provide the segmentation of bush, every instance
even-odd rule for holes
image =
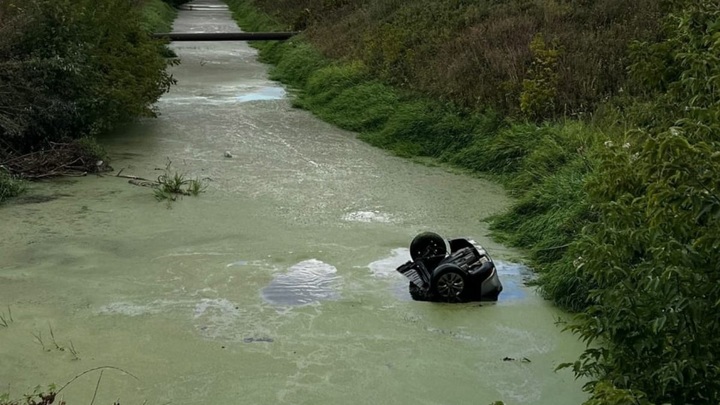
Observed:
[[[644,400],[654,403],[689,404],[712,404],[720,402],[720,371],[717,356],[720,351],[720,325],[717,321],[717,312],[720,307],[720,196],[717,191],[720,183],[720,67],[720,4],[710,0],[673,2],[677,10],[667,19],[668,43],[638,45],[640,57],[652,52],[654,61],[669,61],[669,74],[663,74],[663,82],[648,81],[647,93],[656,93],[656,110],[667,113],[652,125],[631,133],[626,143],[607,142],[599,155],[599,165],[587,186],[589,203],[597,207],[599,218],[584,229],[575,248],[577,269],[588,275],[593,286],[588,296],[591,306],[569,327],[588,343],[599,342],[602,346],[588,348],[578,362],[570,365],[578,375],[591,377],[593,382],[588,387],[595,404],[609,397]],[[645,62],[635,64],[635,72],[654,72],[656,68],[648,70],[636,69]]]
[[[172,2],[157,0],[147,0],[142,9],[142,19],[141,24],[144,30],[148,32],[170,32],[172,28],[172,23],[178,13],[168,4]]]
[[[19,2],[11,0],[0,4],[0,93],[7,95],[0,99],[0,144],[4,148],[20,152],[44,146],[46,142],[97,134],[107,130],[119,123],[141,116],[154,116],[152,105],[173,83],[173,79],[165,70],[167,63],[160,55],[162,44],[149,38],[143,26],[139,7],[135,3],[122,0],[29,0],[18,7]]]
[[[294,87],[303,88],[312,73],[328,65],[329,62],[319,54],[316,50],[306,43],[292,41],[284,44],[283,57],[275,63],[278,65],[272,69],[270,75],[271,79],[281,81],[289,84]]]
[[[0,166],[0,203],[1,203],[10,198],[19,195],[24,189],[23,183],[4,172]]]

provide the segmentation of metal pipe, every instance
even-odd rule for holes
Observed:
[[[286,40],[299,33],[296,32],[248,32],[226,33],[157,33],[153,34],[153,38],[167,39],[174,41],[256,41],[279,40]]]

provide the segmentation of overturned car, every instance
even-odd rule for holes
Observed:
[[[438,234],[430,232],[426,232],[418,235],[414,238],[410,246],[410,252],[412,260],[400,266],[396,270],[410,280],[409,290],[414,300],[448,302],[487,301],[496,301],[503,288],[498,276],[494,262],[484,249],[476,246],[470,241],[463,238],[446,240]]]

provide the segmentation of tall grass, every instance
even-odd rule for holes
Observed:
[[[399,1],[377,0],[348,1],[344,0],[252,0],[252,4],[270,14],[277,27],[283,29],[302,29],[310,42],[325,55],[337,59],[362,61],[375,77],[395,86],[417,90],[432,98],[450,99],[463,107],[486,108],[521,116],[520,104],[524,81],[533,77],[528,75],[535,58],[529,44],[540,34],[558,53],[558,62],[553,69],[558,78],[552,104],[544,113],[547,118],[575,112],[590,112],[610,97],[633,90],[636,86],[628,79],[627,68],[630,42],[637,40],[654,40],[661,34],[661,17],[667,2],[648,0],[629,2],[621,0],[600,0],[589,2],[561,2],[550,0],[465,1],[459,0],[419,0]]]
[[[141,21],[143,28],[149,32],[170,32],[172,27],[172,23],[177,15],[177,11],[170,5],[168,3],[161,0],[146,0],[142,8],[142,21]]]
[[[18,195],[24,190],[24,186],[22,182],[14,178],[7,174],[0,167],[0,203],[1,203],[10,198]]]

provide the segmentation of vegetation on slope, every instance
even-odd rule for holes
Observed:
[[[659,21],[666,3],[653,0],[630,2],[619,0],[569,1],[525,0],[494,1],[490,0],[398,1],[356,0],[257,0],[252,3],[267,11],[288,28],[304,30],[306,36],[321,53],[335,60],[350,60],[362,62],[373,76],[395,86],[417,90],[433,98],[449,100],[464,107],[493,109],[504,113],[521,114],[521,96],[530,97],[544,93],[540,111],[550,115],[591,112],[595,105],[632,87],[626,75],[630,40],[653,40],[661,33]],[[533,69],[528,68],[538,58],[552,59],[556,62]],[[548,76],[544,69],[552,69]]]
[[[171,0],[146,0],[143,4],[141,10],[141,26],[148,32],[171,32],[172,24],[177,15],[177,12]]]
[[[720,344],[715,313],[720,305],[719,262],[720,166],[720,4],[710,0],[678,0],[631,3],[617,0],[571,1],[527,0],[488,1],[272,0],[228,0],[246,30],[306,29],[301,37],[285,43],[258,44],[263,59],[276,65],[271,75],[297,90],[296,104],[339,126],[360,132],[362,138],[404,156],[426,156],[500,178],[519,200],[510,212],[493,220],[497,234],[510,243],[529,249],[545,296],[580,314],[568,327],[590,344],[579,361],[566,365],[590,379],[588,404],[712,404],[720,402],[718,359]]]

